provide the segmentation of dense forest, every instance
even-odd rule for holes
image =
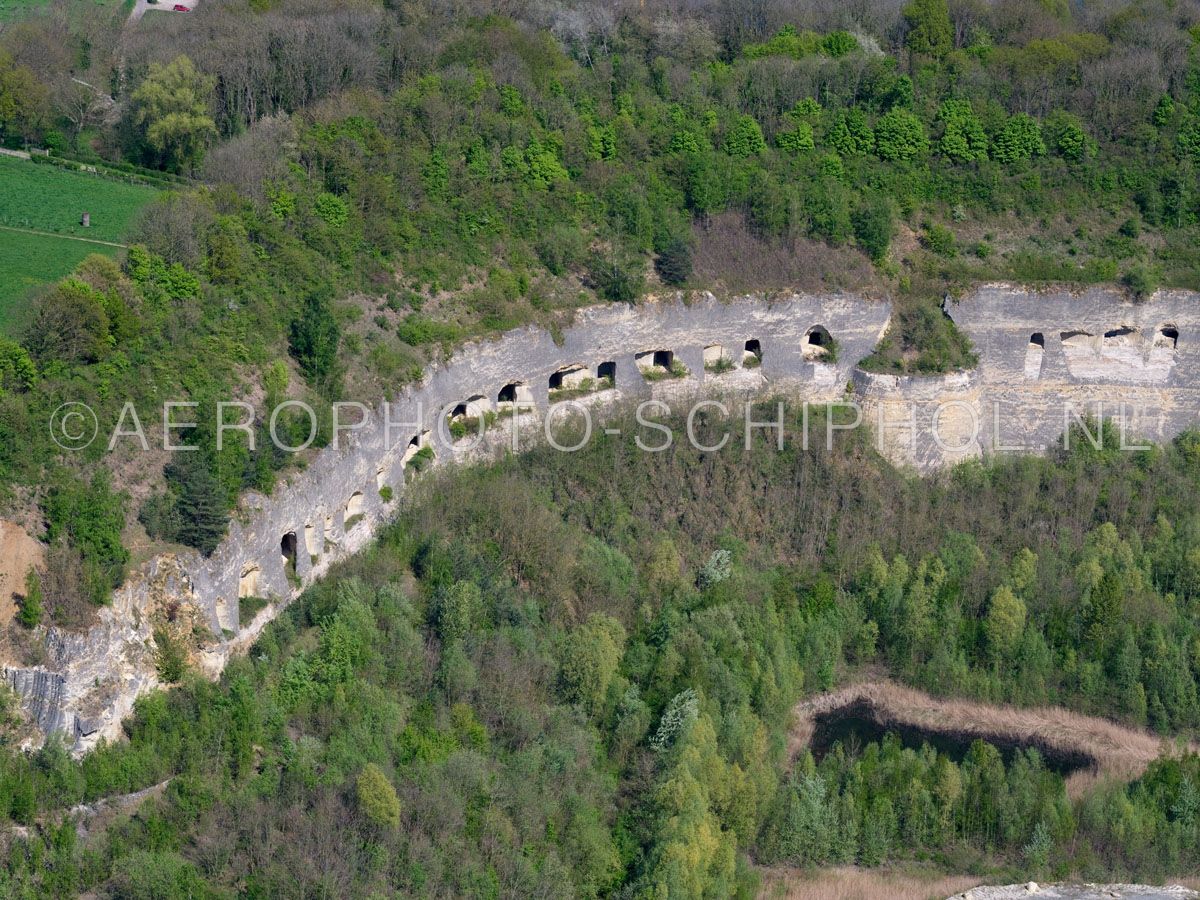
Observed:
[[[918,0],[905,4],[690,3],[661,8],[629,4],[465,4],[207,0],[189,14],[126,26],[57,1],[0,28],[0,139],[11,146],[49,147],[43,166],[83,159],[113,177],[140,178],[172,188],[146,211],[122,266],[89,259],[73,277],[42,291],[0,347],[0,487],[9,506],[37,505],[75,572],[72,609],[82,610],[121,572],[122,557],[69,539],[80,528],[48,503],[52,491],[107,493],[90,480],[100,468],[134,470],[143,483],[110,523],[137,547],[160,540],[211,550],[239,490],[269,489],[284,458],[229,445],[219,455],[202,428],[188,438],[205,452],[154,464],[147,473],[94,447],[66,465],[39,425],[66,398],[90,403],[110,423],[128,398],[149,418],[166,393],[212,405],[215,397],[379,397],[410,381],[456,341],[533,321],[547,324],[596,299],[633,303],[664,290],[847,289],[895,299],[897,320],[867,367],[932,373],[972,364],[971,346],[940,311],[942,299],[982,279],[1124,283],[1133,295],[1195,283],[1200,139],[1200,8],[1190,3],[1058,3],[1035,0]]]
[[[1190,432],[1168,447],[1137,453],[1085,448],[916,479],[897,474],[859,434],[846,434],[831,453],[762,441],[745,452],[645,454],[607,438],[572,456],[537,450],[490,466],[426,476],[410,505],[373,546],[309,589],[214,686],[164,651],[162,665],[181,686],[140,699],[123,741],[73,762],[56,741],[30,756],[7,750],[0,765],[0,814],[28,829],[12,842],[3,874],[6,896],[61,895],[99,886],[114,897],[367,895],[392,890],[427,896],[752,896],[758,863],[895,862],[913,858],[1015,878],[1156,878],[1197,868],[1200,757],[1170,749],[1134,782],[1103,782],[1075,801],[1035,749],[1006,756],[981,741],[959,756],[890,739],[785,765],[789,710],[800,697],[880,666],[932,691],[1024,703],[1058,702],[1181,735],[1197,733],[1200,654],[1194,533],[1200,521],[1188,498],[1200,474],[1200,437]],[[79,836],[66,808],[168,781],[133,817]]]

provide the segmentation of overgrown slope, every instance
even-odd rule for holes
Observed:
[[[1198,758],[1163,759],[1131,786],[1109,785],[1076,803],[1034,752],[1008,762],[982,743],[960,760],[891,742],[804,763],[784,779],[790,706],[805,693],[834,686],[858,667],[884,668],[927,689],[1018,703],[1054,702],[1186,734],[1197,729],[1196,512],[1186,498],[1200,468],[1195,434],[1168,448],[1134,454],[1106,450],[964,468],[927,480],[901,478],[855,436],[830,453],[760,442],[747,451],[644,453],[607,436],[575,455],[542,450],[486,467],[433,476],[377,544],[307,592],[215,686],[198,681],[141,700],[124,745],[103,748],[75,764],[58,747],[2,757],[0,815],[39,826],[10,842],[5,889],[12,896],[73,892],[96,884],[117,896],[358,894],[396,890],[423,895],[748,896],[755,881],[746,860],[877,863],[918,853],[949,866],[1144,878],[1196,870]],[[81,845],[60,812],[79,800],[134,790],[172,778],[164,797]]]

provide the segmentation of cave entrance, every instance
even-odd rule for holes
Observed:
[[[1045,339],[1043,333],[1038,332],[1031,335],[1028,343],[1024,366],[1024,375],[1030,379],[1039,379],[1041,372],[1045,350]]]
[[[532,407],[534,403],[533,393],[527,382],[517,381],[505,385],[497,394],[497,405],[500,411],[516,411],[520,409]]]
[[[815,325],[807,331],[802,342],[802,352],[803,358],[810,361],[822,359],[829,355],[833,344],[832,336],[823,325]]]
[[[721,344],[712,344],[703,348],[702,359],[705,370],[714,373],[727,371],[734,366],[729,353]]]
[[[343,527],[346,531],[353,527],[362,516],[364,500],[362,492],[356,491],[351,496],[345,505],[343,521]]]
[[[1173,325],[1164,325],[1159,329],[1155,339],[1155,346],[1167,348],[1173,350],[1177,348],[1179,337],[1179,330]]]
[[[600,389],[607,389],[615,387],[616,373],[617,366],[615,361],[602,361],[597,367],[597,379],[601,382]]]
[[[1138,336],[1136,330],[1127,326],[1122,326],[1117,328],[1106,331],[1103,336],[1103,345],[1108,346],[1128,346],[1132,344],[1136,341]]]
[[[548,385],[550,391],[572,390],[584,388],[590,380],[589,370],[582,364],[573,364],[559,368],[549,376]]]
[[[674,355],[672,351],[663,349],[640,352],[635,357],[635,363],[643,373],[669,373],[674,360]]]
[[[295,576],[297,572],[297,558],[298,540],[295,531],[289,531],[282,536],[280,544],[281,555],[284,563],[285,569],[289,575]]]
[[[743,367],[754,367],[761,364],[763,355],[761,343],[758,339],[751,339],[746,341],[744,346],[742,363]]]

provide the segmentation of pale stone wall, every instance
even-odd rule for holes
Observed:
[[[977,371],[981,408],[981,449],[986,453],[1015,449],[1039,453],[1061,437],[1066,422],[1078,415],[1120,418],[1123,405],[1129,443],[1143,438],[1158,442],[1169,440],[1195,421],[1200,407],[1200,307],[1196,293],[1165,290],[1138,304],[1114,290],[1097,288],[1078,293],[1022,289],[1004,284],[984,285],[962,301],[948,303],[945,310],[970,337],[981,359]],[[1040,335],[1045,347],[1039,353],[1031,347],[1031,336]]]
[[[154,635],[168,604],[182,605],[213,633],[195,659],[202,670],[215,677],[232,654],[246,650],[277,611],[336,561],[362,548],[393,511],[405,484],[404,468],[420,446],[431,446],[439,462],[471,459],[506,440],[514,427],[536,428],[548,410],[551,376],[569,368],[559,387],[569,390],[598,377],[601,364],[615,363],[615,388],[587,398],[602,409],[625,397],[678,398],[709,389],[752,391],[772,385],[815,397],[836,396],[844,388],[856,363],[870,353],[887,326],[889,304],[836,295],[745,296],[725,303],[708,294],[636,306],[604,306],[582,310],[558,342],[545,330],[525,327],[498,340],[468,345],[393,402],[375,409],[366,426],[336,448],[323,449],[305,470],[288,474],[271,496],[245,495],[224,540],[211,557],[163,555],[131,575],[94,627],[80,635],[47,630],[48,665],[40,669],[5,668],[6,678],[43,729],[65,731],[81,753],[103,737],[114,738],[137,696],[157,686]],[[535,404],[532,413],[500,419],[484,447],[471,450],[469,438],[455,442],[445,421],[461,403],[471,418],[502,408],[498,398],[504,386],[520,382],[516,400]],[[762,363],[716,375],[704,371],[704,347],[716,344],[735,349],[739,365],[747,341],[759,341]],[[685,378],[649,382],[638,368],[635,357],[646,350],[666,350],[689,371]],[[820,325],[835,338],[841,351],[836,365],[806,358],[805,335]],[[272,600],[246,627],[239,627],[239,602],[251,595]],[[297,535],[294,574],[280,546],[283,536]],[[384,486],[392,488],[390,503],[379,492]]]
[[[975,370],[932,377],[877,375],[856,370],[888,327],[889,305],[838,295],[748,296],[724,303],[709,295],[634,306],[595,307],[582,311],[558,342],[542,329],[519,329],[498,340],[469,345],[392,403],[377,407],[363,429],[318,454],[305,470],[289,474],[270,496],[244,496],[228,535],[211,557],[161,555],[133,574],[85,634],[46,630],[47,665],[35,669],[7,666],[4,674],[42,730],[65,731],[81,753],[102,737],[114,737],[137,696],[157,686],[154,634],[170,604],[213,632],[194,660],[214,678],[233,654],[245,651],[283,606],[336,561],[364,547],[404,492],[405,470],[420,446],[433,448],[437,462],[472,461],[509,444],[514,431],[534,433],[550,413],[551,377],[566,392],[612,374],[616,386],[581,398],[599,416],[625,398],[677,399],[711,393],[781,393],[799,399],[855,401],[861,405],[864,425],[876,428],[882,452],[896,463],[923,471],[996,452],[1041,451],[1058,439],[1072,413],[1113,416],[1124,403],[1131,435],[1166,441],[1194,422],[1200,406],[1200,320],[1195,293],[1163,292],[1137,305],[1115,291],[1097,289],[1075,294],[987,284],[945,310],[972,340],[981,360]],[[495,410],[500,417],[481,443],[452,437],[445,420],[462,404],[471,419]],[[666,351],[688,371],[684,378],[646,379],[639,362],[646,351]],[[257,595],[272,601],[245,626],[239,626],[239,601]],[[281,549],[282,537],[297,536],[294,573]],[[736,366],[717,375],[704,369],[726,354]],[[516,415],[501,393],[535,409]],[[836,361],[830,361],[828,337],[837,343]]]

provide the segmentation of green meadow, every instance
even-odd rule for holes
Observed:
[[[155,188],[127,183],[99,175],[7,157],[0,158],[0,329],[7,329],[20,318],[20,303],[33,288],[66,275],[89,253],[115,254],[120,248],[90,241],[121,243],[137,213],[158,193]],[[82,212],[90,212],[92,227],[84,228],[80,223]]]

